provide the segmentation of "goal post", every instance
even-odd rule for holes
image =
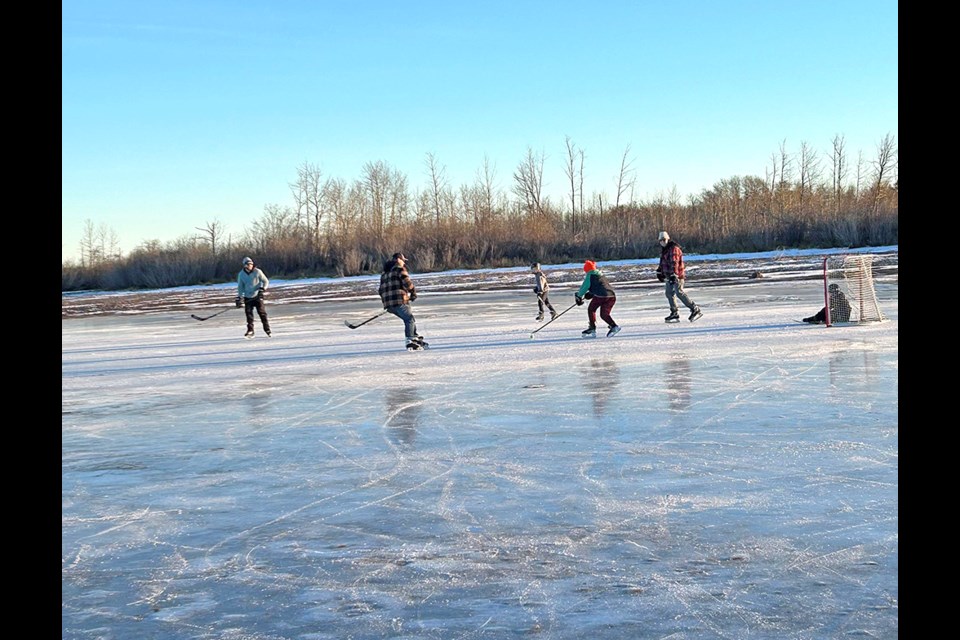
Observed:
[[[824,305],[827,310],[826,319],[827,326],[837,323],[858,323],[881,322],[885,319],[880,308],[876,293],[873,272],[873,264],[874,256],[870,254],[840,254],[825,257],[823,261],[823,285]]]

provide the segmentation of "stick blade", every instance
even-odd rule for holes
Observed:
[[[204,318],[198,316],[194,314],[191,314],[191,317],[196,320],[201,321],[207,320]]]
[[[350,323],[349,321],[345,320],[344,321],[344,325],[349,328],[352,329],[358,328],[357,327],[357,326]]]

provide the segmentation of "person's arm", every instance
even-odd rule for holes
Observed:
[[[263,271],[259,270],[260,279],[261,279],[260,289],[264,290],[264,291],[268,288],[269,284],[269,280]]]
[[[590,282],[591,278],[589,272],[585,277],[583,282],[576,295],[579,298],[583,298],[589,290],[590,286]]]
[[[403,270],[400,275],[402,287],[409,295],[410,302],[417,298],[417,294],[415,286],[407,271]]]

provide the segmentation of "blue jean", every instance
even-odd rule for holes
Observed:
[[[405,327],[405,335],[408,340],[417,336],[416,322],[409,304],[404,304],[402,305],[392,306],[387,308],[387,311],[403,320]]]
[[[665,283],[665,294],[669,303],[670,311],[674,312],[678,311],[678,306],[675,299],[679,299],[686,307],[692,311],[696,308],[696,304],[690,299],[683,289],[683,280],[678,280],[676,284],[672,283],[668,280]]]

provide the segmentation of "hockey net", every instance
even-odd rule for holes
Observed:
[[[879,304],[875,288],[873,270],[874,255],[866,254],[829,256],[824,259],[823,267],[824,275],[824,294],[825,306],[830,300],[827,324],[842,322],[858,323],[879,322],[885,320]],[[843,302],[838,302],[837,289],[831,285],[836,285],[849,304],[849,314]]]

